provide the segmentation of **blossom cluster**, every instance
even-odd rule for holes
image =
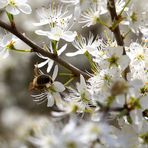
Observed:
[[[51,54],[54,58],[50,58],[44,54],[36,53],[37,56],[43,60],[43,62],[35,64],[33,81],[31,82],[29,87],[33,100],[38,104],[46,102],[51,111],[50,114],[55,119],[41,119],[42,125],[36,125],[34,129],[28,120],[27,131],[32,130],[33,133],[27,135],[26,140],[36,147],[47,148],[49,147],[54,148],[78,148],[83,147],[88,148],[92,147],[97,148],[133,148],[131,147],[143,148],[148,146],[148,67],[147,26],[146,17],[148,12],[142,11],[137,13],[135,3],[130,3],[130,0],[115,0],[115,6],[118,19],[113,21],[110,27],[102,18],[109,15],[108,7],[113,7],[109,0],[99,0],[87,2],[82,0],[61,0],[61,4],[51,3],[48,8],[43,7],[37,10],[38,21],[32,24],[41,28],[34,31],[37,35],[47,37],[49,41],[47,45],[43,45],[44,52]],[[87,58],[91,70],[86,72],[88,77],[79,72],[79,82],[71,84],[71,82],[77,76],[71,73],[64,74],[71,78],[64,84],[56,80],[58,73],[58,65],[54,65],[54,59],[58,59],[63,52],[69,58],[76,57],[81,55]],[[86,37],[77,31],[73,31],[73,27],[77,24],[83,24],[82,28],[89,27],[98,24],[102,25],[113,32],[119,25],[127,25],[128,29],[137,35],[142,34],[142,41],[132,41],[128,44],[119,44],[116,38],[111,37],[106,33],[104,38],[99,35],[95,36],[90,32]],[[27,0],[1,0],[0,7],[13,16],[19,14],[20,11],[27,14],[31,13],[31,7],[27,4]],[[15,47],[16,43],[19,39],[15,36],[2,30],[0,42],[0,55],[5,58],[9,56],[9,50],[29,52],[33,50],[22,50]],[[74,52],[68,51],[68,44],[72,44],[76,51]],[[46,74],[40,69],[47,64]],[[124,36],[120,36],[123,40],[130,31]],[[63,39],[64,45],[59,44]],[[54,73],[50,77],[52,69]],[[73,8],[73,12],[68,10]]]

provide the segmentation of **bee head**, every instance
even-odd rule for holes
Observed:
[[[39,75],[36,80],[38,86],[39,85],[46,85],[48,83],[52,83],[53,82],[50,76],[49,75],[41,74],[43,75]]]

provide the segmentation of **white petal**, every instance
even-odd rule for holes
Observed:
[[[62,101],[61,97],[59,93],[53,93],[56,104],[59,108],[62,108]]]
[[[48,63],[47,72],[48,74],[53,66],[54,62],[53,60],[49,60]]]
[[[40,58],[48,60],[46,59],[50,59],[49,58],[44,56],[39,53],[36,53]]]
[[[83,52],[79,50],[78,51],[70,53],[65,53],[67,54],[65,55],[70,57],[78,55],[83,54]]]
[[[36,30],[35,33],[39,35],[49,36],[49,32],[48,31]]]
[[[126,55],[124,55],[120,57],[119,63],[121,66],[122,70],[123,70],[129,65],[130,61],[129,57]]]
[[[83,75],[80,75],[80,83],[83,88],[86,88],[86,83],[84,78]]]
[[[3,8],[8,5],[8,1],[6,0],[0,0],[0,8]]]
[[[38,23],[33,23],[34,26],[40,26],[45,25],[49,23],[48,20],[44,20],[46,21],[42,21]]]
[[[63,92],[65,89],[64,85],[61,83],[57,81],[55,81],[54,83],[53,81],[53,86],[55,91],[59,92]]]
[[[108,52],[109,56],[111,56],[115,54],[116,55],[120,57],[123,53],[123,47],[121,46],[117,46],[119,47],[109,47],[108,50],[109,48]]]
[[[67,46],[67,45],[66,43],[63,47],[58,50],[58,56],[62,54],[65,50]]]
[[[124,21],[124,20],[120,23],[124,25],[129,25],[131,23],[128,21]]]
[[[77,35],[77,33],[75,31],[74,33],[71,31],[66,31],[66,33],[65,31],[63,35],[64,36],[60,37],[66,41],[70,42],[74,41],[74,40]]]
[[[143,47],[139,44],[135,42],[134,42],[130,44],[130,50],[133,51],[138,52],[136,51],[141,51],[142,52],[143,51]]]
[[[3,58],[7,58],[9,56],[9,52],[7,50],[3,56]]]
[[[16,3],[27,3],[28,0],[15,0]]]
[[[47,107],[52,107],[54,104],[54,99],[52,95],[50,94],[48,94],[47,97],[48,102],[47,103]]]
[[[144,96],[144,97],[140,99],[140,103],[142,107],[142,109],[148,109],[148,97],[146,96]]]
[[[142,80],[136,79],[132,80],[130,83],[133,87],[134,85],[134,88],[138,89],[142,88],[144,84]],[[128,76],[129,76],[129,75],[128,74]]]
[[[58,65],[56,65],[53,72],[52,78],[53,82],[56,78],[58,73]]]
[[[76,5],[74,11],[74,17],[73,15],[74,19],[75,20],[76,20],[80,17],[81,13],[81,9],[80,5]]]
[[[12,14],[15,15],[19,14],[21,12],[15,7],[13,7],[9,5],[6,7],[6,11],[7,11]]]
[[[32,11],[31,7],[29,6],[31,5],[25,4],[21,3],[23,4],[19,4],[18,7],[22,12],[26,14],[30,14]]]
[[[52,32],[48,32],[48,38],[52,40],[59,41],[61,37],[61,35],[59,34],[53,34]]]
[[[52,111],[51,114],[53,117],[59,117],[64,116],[68,113],[64,112],[56,112]],[[60,108],[58,104],[57,106]],[[56,102],[56,104],[57,104],[57,103]]]
[[[45,61],[38,64],[38,68],[40,68],[47,64],[48,62],[48,60]]]
[[[0,52],[0,57],[4,58],[4,59],[8,57],[9,55],[9,53],[7,49],[5,51],[5,49]]]
[[[91,47],[92,46],[87,46],[87,52],[88,50],[89,54],[91,54],[91,55],[96,57],[98,54],[99,53],[97,48]]]
[[[13,35],[9,33],[10,34],[6,34],[3,38],[2,41],[2,45],[3,47],[7,46],[7,43],[8,45],[11,40],[12,40],[13,36]]]

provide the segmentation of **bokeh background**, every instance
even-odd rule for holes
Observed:
[[[50,118],[50,109],[46,107],[46,102],[39,105],[34,102],[30,96],[30,93],[28,89],[29,85],[33,78],[34,72],[33,73],[34,64],[38,62],[38,63],[43,60],[38,57],[33,53],[21,53],[11,52],[10,56],[6,59],[0,59],[0,148],[21,148],[26,148],[26,142],[29,148],[33,146],[23,139],[27,134],[27,132],[32,132],[27,128],[29,128],[41,123],[39,122],[45,118],[45,117]],[[36,13],[36,9],[44,6],[48,7],[51,1],[49,0],[28,0],[32,8],[32,14],[28,15],[22,14],[22,13],[16,16],[15,17],[16,26],[20,32],[25,33],[28,37],[41,46],[45,43],[49,44],[48,43],[48,38],[46,37],[38,36],[33,32],[40,27],[33,26],[33,23],[39,21]],[[82,34],[83,36],[87,36],[90,31],[95,35],[99,34],[100,37],[104,37],[104,32],[103,32],[105,28],[100,25],[91,26],[90,28],[82,28],[82,25],[78,24],[80,25],[75,25],[72,29],[77,31],[77,32]],[[69,58],[62,54],[62,58],[73,64],[79,68],[84,70],[89,71],[89,64],[84,56],[78,56],[71,58]],[[138,10],[143,9],[147,9],[148,7],[147,0],[133,0],[137,5]],[[137,40],[137,36],[131,33],[125,40],[127,46],[131,40]],[[5,21],[8,22],[7,18],[5,13],[1,10],[0,20],[1,19]],[[74,47],[68,44],[67,51],[75,51]],[[59,80],[64,82],[66,78],[62,77],[58,77]],[[84,0],[87,2],[83,9],[87,8],[89,0]],[[60,71],[67,71],[62,67],[60,67]],[[108,19],[104,16],[103,19],[109,23]],[[45,72],[46,70],[46,65],[42,70]],[[61,46],[65,43],[61,41],[60,44]],[[71,7],[69,7],[69,11],[72,11]],[[126,28],[122,27],[123,31]],[[112,34],[109,33],[111,37],[112,39]],[[24,44],[22,47],[26,47]]]

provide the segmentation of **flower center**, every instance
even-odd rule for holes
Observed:
[[[89,102],[89,99],[87,98],[85,93],[82,93],[81,96],[82,102],[87,103]]]
[[[13,6],[15,6],[16,5],[15,0],[9,0],[9,4]]]
[[[107,59],[110,64],[110,67],[114,66],[112,65],[118,66],[118,63],[117,62],[119,58],[114,55],[112,57]]]
[[[130,17],[133,23],[137,22],[138,18],[136,13],[134,11]]]
[[[110,84],[111,80],[111,76],[110,76],[106,74],[104,76],[104,81],[108,83],[106,84]]]
[[[13,40],[8,43],[10,44],[7,44],[6,48],[9,49],[14,49],[14,45],[15,41],[14,42]]]
[[[140,54],[137,56],[138,61],[139,60],[140,61],[144,60],[144,55]]]
[[[67,148],[76,148],[77,147],[75,143],[76,142],[70,141],[67,143]]]
[[[146,84],[145,86],[140,89],[141,94],[143,95],[147,95],[148,93],[148,85]]]

